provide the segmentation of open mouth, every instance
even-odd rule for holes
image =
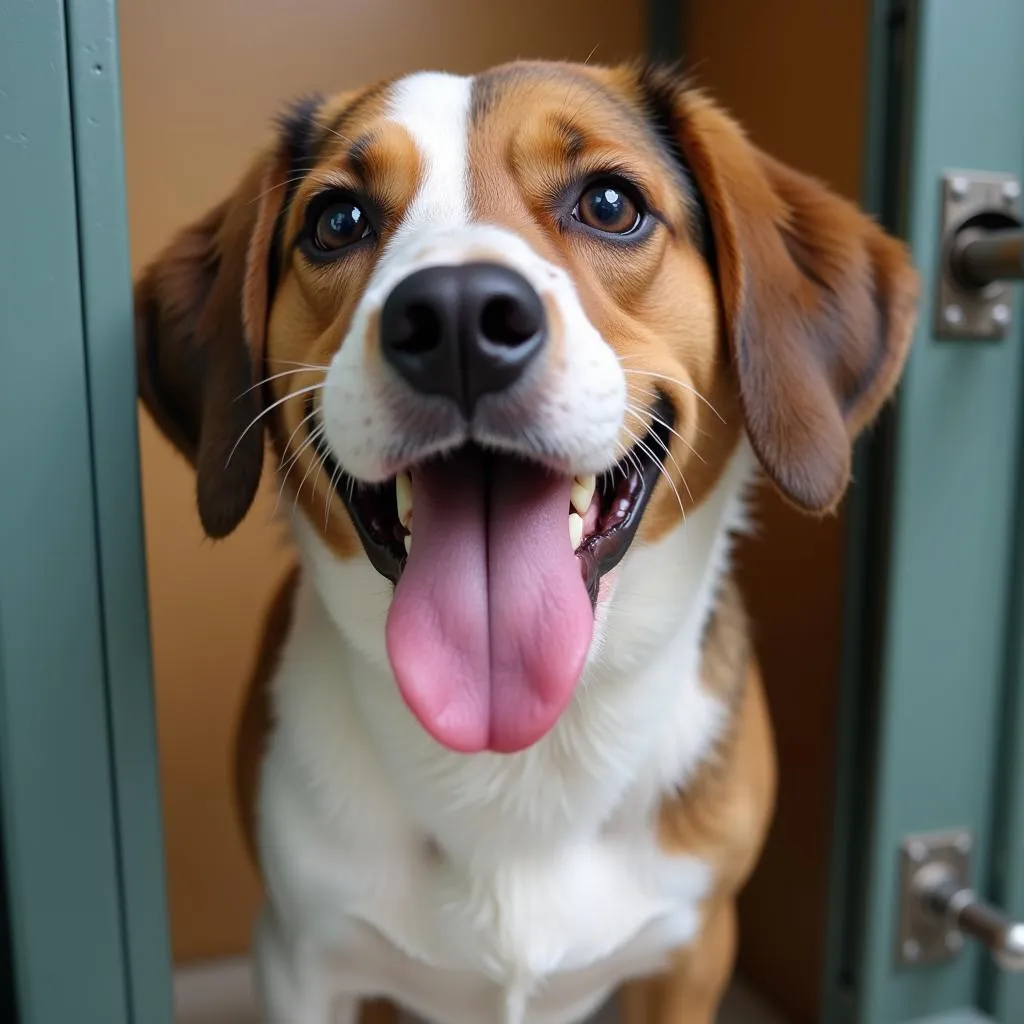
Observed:
[[[644,438],[636,443],[613,468],[597,476],[574,477],[566,512],[566,530],[579,562],[591,603],[596,604],[601,577],[617,565],[631,545],[666,456],[675,418],[672,403],[660,393],[651,409],[651,425]],[[406,564],[414,536],[414,509],[411,478],[417,467],[376,486],[358,482],[341,470],[319,431],[314,445],[323,462],[324,470],[348,510],[369,559],[378,572],[393,583],[397,583]],[[479,453],[485,464],[514,459],[504,454]],[[307,401],[306,415],[313,414],[312,395]]]
[[[615,466],[599,476],[570,477],[524,458],[482,449],[472,444],[417,464],[381,485],[363,485],[340,470],[325,442],[318,442],[319,452],[375,569],[396,585],[386,627],[388,656],[402,695],[427,732],[451,750],[511,752],[533,744],[553,726],[573,695],[589,651],[601,578],[618,564],[631,545],[668,453],[675,415],[670,401],[661,394],[650,411],[650,428]]]

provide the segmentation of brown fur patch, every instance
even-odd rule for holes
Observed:
[[[481,220],[506,226],[526,239],[539,254],[570,273],[587,315],[619,357],[628,381],[630,409],[619,439],[625,450],[635,446],[650,426],[649,412],[659,390],[671,398],[677,416],[668,452],[655,452],[665,463],[665,482],[659,486],[641,524],[639,541],[655,541],[676,527],[684,514],[702,503],[739,439],[742,423],[735,383],[719,333],[718,301],[712,276],[694,241],[699,234],[692,222],[693,204],[680,176],[639,109],[631,105],[616,71],[555,65],[522,69],[500,69],[485,76],[476,87],[482,98],[470,138],[471,193],[474,212]],[[559,227],[559,219],[589,175],[604,168],[620,169],[642,185],[652,207],[664,223],[647,241],[635,246],[600,241]]]
[[[705,687],[728,703],[733,711],[728,731],[698,772],[660,805],[657,823],[659,843],[668,854],[695,856],[715,866],[715,886],[702,907],[702,924],[699,939],[672,954],[668,971],[625,983],[618,994],[623,1024],[707,1024],[716,1017],[720,1000],[731,976],[736,952],[735,896],[758,860],[774,808],[776,775],[770,724],[760,678],[753,656],[745,610],[737,588],[730,582],[725,585],[705,636],[701,675]]]
[[[272,720],[270,687],[278,665],[281,649],[291,628],[294,601],[300,577],[300,569],[296,566],[287,572],[278,587],[265,615],[257,656],[246,691],[235,740],[235,782],[236,804],[246,849],[254,864],[258,862],[255,834],[255,819],[260,769]]]
[[[776,772],[769,717],[759,673],[754,663],[749,661],[745,685],[740,688],[732,727],[713,757],[709,759],[700,772],[674,796],[663,801],[659,813],[658,835],[661,846],[668,852],[697,857],[715,865],[716,889],[723,894],[734,894],[751,872],[761,850],[774,807]]]
[[[135,288],[135,334],[140,398],[168,438],[196,467],[198,512],[207,534],[219,538],[232,532],[250,508],[259,484],[263,461],[263,431],[258,419],[259,391],[254,385],[264,347],[268,297],[266,283],[276,217],[284,194],[276,186],[285,173],[289,158],[278,144],[258,155],[233,195],[179,234],[144,273]]]
[[[283,401],[270,432],[278,466],[283,469],[282,493],[301,507],[333,552],[344,559],[362,554],[356,531],[315,446],[307,443],[313,425],[307,420],[307,396],[296,394],[321,378],[347,332],[351,319],[376,262],[377,254],[401,222],[422,178],[421,158],[407,130],[383,119],[386,93],[381,91],[370,101],[360,100],[339,119],[349,133],[326,148],[320,162],[301,184],[291,208],[284,237],[295,239],[310,201],[325,188],[349,189],[367,194],[377,209],[380,244],[372,250],[364,249],[329,267],[310,266],[299,255],[294,255],[268,330],[268,372],[293,371],[298,363],[324,369],[288,373],[270,383],[271,400],[294,399]],[[372,318],[364,338],[373,358],[380,358],[376,347],[377,319]]]
[[[884,233],[869,217],[819,182],[779,163],[753,146],[738,125],[706,97],[665,74],[646,73],[637,77],[639,95],[687,164],[704,197],[714,236],[722,311],[747,431],[763,468],[785,496],[807,511],[831,511],[844,494],[849,478],[852,439],[873,419],[896,385],[908,352],[914,324],[918,282],[905,245]]]

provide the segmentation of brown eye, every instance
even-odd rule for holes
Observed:
[[[576,219],[590,228],[609,234],[627,234],[636,229],[642,221],[642,214],[636,202],[617,184],[605,182],[590,186],[582,194],[572,214]]]
[[[317,249],[326,252],[334,252],[358,242],[368,234],[370,229],[368,220],[362,208],[351,201],[341,200],[326,207],[316,221],[313,237]]]

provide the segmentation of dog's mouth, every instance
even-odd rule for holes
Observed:
[[[668,452],[675,417],[672,403],[661,394],[650,410],[650,427],[616,465],[599,476],[570,477],[523,458],[470,445],[414,465],[381,485],[366,485],[342,472],[325,441],[315,441],[321,459],[348,511],[373,566],[396,586],[387,624],[388,655],[405,700],[429,733],[450,749],[513,751],[532,744],[551,728],[572,696],[590,645],[601,578],[618,564],[632,544]]]

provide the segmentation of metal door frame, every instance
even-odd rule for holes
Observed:
[[[89,1021],[171,1024],[172,1006],[140,495],[131,289],[126,226],[115,2],[111,0],[13,0],[5,6],[0,45],[0,307],[4,328],[4,372],[0,376],[0,468],[7,482],[0,494],[0,818],[16,1004],[20,1024]]]
[[[1008,610],[1017,518],[1016,484],[1021,434],[1021,309],[1018,295],[1017,326],[1004,342],[990,345],[935,340],[930,302],[922,301],[919,328],[897,404],[857,457],[867,486],[855,488],[851,506],[839,786],[834,836],[829,959],[822,1019],[830,1024],[889,1024],[908,1019],[986,1021],[981,1009],[998,1009],[1000,1020],[1017,1020],[986,997],[985,953],[970,947],[949,964],[900,971],[895,963],[898,846],[904,835],[954,827],[970,829],[975,839],[978,889],[994,898],[988,866],[998,851],[998,781],[1007,772],[1002,721],[1007,694],[1006,649],[1015,632]],[[1012,172],[1024,178],[1024,132],[1006,134],[1007,125],[1017,125],[1024,94],[1024,68],[1017,57],[1024,39],[1024,7],[1016,0],[979,0],[967,6],[951,0],[875,0],[872,12],[869,116],[865,200],[890,228],[907,237],[929,295],[934,287],[940,176],[953,168]]]

